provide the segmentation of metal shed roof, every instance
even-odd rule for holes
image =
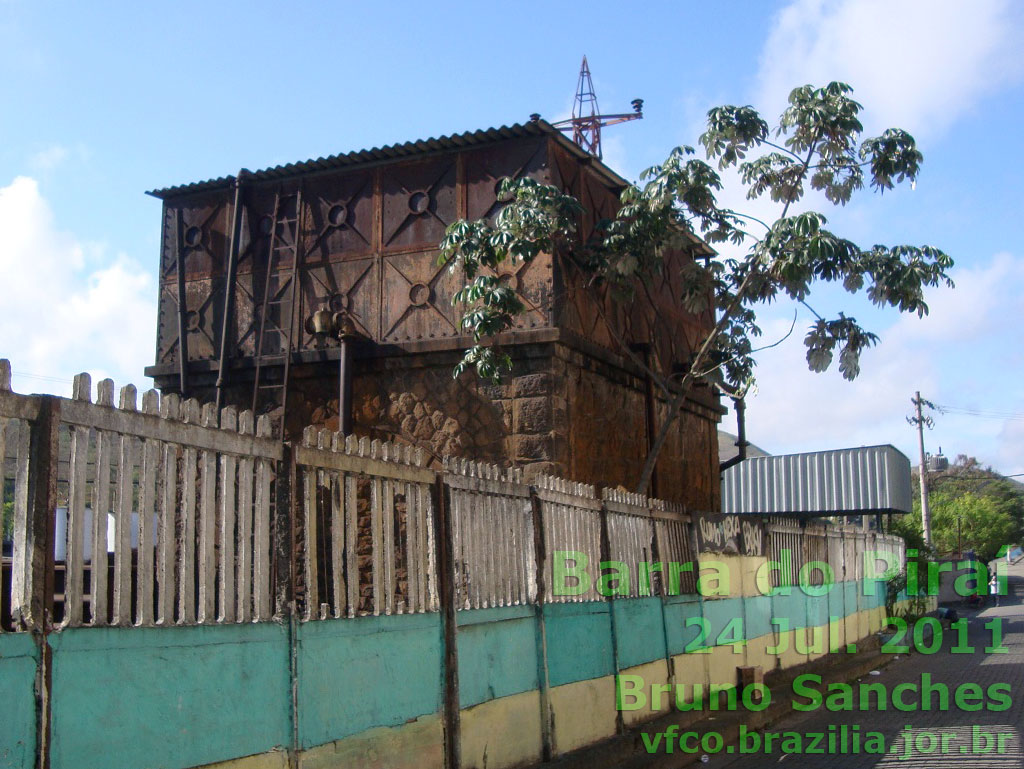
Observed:
[[[911,480],[909,459],[892,445],[883,445],[797,454],[751,458],[729,468],[722,475],[722,511],[729,513],[826,515],[856,515],[872,513],[906,513],[911,511]]]
[[[349,152],[252,171],[246,171],[248,178],[256,181],[286,178],[308,173],[389,161],[416,155],[455,150],[509,139],[545,135],[554,137],[564,149],[585,160],[612,186],[625,187],[628,182],[596,158],[590,155],[543,119],[521,124],[485,129]],[[236,176],[226,176],[207,180],[152,190],[146,193],[161,199],[178,195],[229,187],[234,183]]]

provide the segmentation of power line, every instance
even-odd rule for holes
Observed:
[[[47,375],[42,375],[16,371],[12,371],[12,376],[15,376],[32,379],[57,383],[73,384],[73,380],[55,377]]]
[[[1024,421],[1024,413],[1016,412],[994,410],[990,410],[935,404],[935,407],[942,413],[948,413],[954,415],[962,415],[993,419]]]

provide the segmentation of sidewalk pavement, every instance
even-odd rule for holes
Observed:
[[[768,732],[828,733],[829,727],[846,725],[849,734],[856,724],[862,736],[871,731],[885,734],[886,755],[829,753],[826,746],[824,755],[782,754],[778,740],[771,755],[762,753],[746,755],[719,753],[703,765],[711,769],[816,769],[820,767],[830,769],[1024,769],[1024,747],[1021,740],[1024,729],[1024,561],[1008,567],[1008,595],[1001,598],[1001,605],[977,611],[957,610],[967,619],[969,644],[976,650],[972,653],[951,653],[958,633],[944,628],[941,649],[933,654],[902,654],[880,670],[880,675],[863,677],[863,683],[884,683],[891,697],[893,687],[905,682],[920,684],[922,674],[930,673],[934,682],[944,682],[950,689],[950,709],[902,712],[893,708],[831,712],[823,707],[807,713],[797,712],[772,726]],[[1009,684],[1012,705],[999,713],[984,709],[973,712],[958,709],[952,699],[956,687],[967,682],[979,685],[983,694],[993,684]],[[985,649],[992,644],[992,631],[985,625],[992,620],[1002,620],[1004,653],[986,653]],[[979,733],[992,734],[994,749],[982,753],[986,743]],[[1003,735],[1004,752],[998,752],[998,735]],[[909,733],[912,745],[905,744]],[[909,637],[901,643],[913,643]],[[907,695],[908,702],[917,698]],[[932,751],[933,738],[937,747]]]

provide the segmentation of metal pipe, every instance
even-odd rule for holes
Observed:
[[[724,462],[720,463],[720,472],[724,471],[729,468],[743,461],[747,458],[747,448],[750,443],[746,440],[745,421],[745,402],[743,398],[734,398],[734,405],[736,410],[738,435],[735,444],[738,448],[738,452],[736,456]]]
[[[341,332],[339,336],[340,353],[339,358],[339,429],[345,436],[352,434],[352,351],[355,341],[354,336]]]

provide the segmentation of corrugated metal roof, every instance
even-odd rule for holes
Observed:
[[[763,514],[852,515],[880,512],[906,513],[911,511],[910,459],[891,445],[883,445],[798,454],[749,458],[722,473],[722,512]]]
[[[457,149],[515,138],[546,135],[552,136],[567,150],[591,163],[595,170],[615,186],[625,186],[627,182],[598,159],[587,153],[544,120],[480,130],[356,151],[281,165],[248,173],[248,178],[256,180],[280,179],[307,173],[396,159],[433,152]],[[231,186],[235,182],[236,176],[225,176],[218,178],[152,190],[148,194],[161,199],[181,194],[218,189]]]

